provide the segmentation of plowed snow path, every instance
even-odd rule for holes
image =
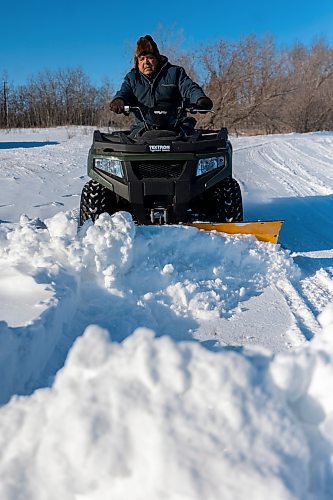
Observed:
[[[3,338],[16,339],[20,336],[20,342],[4,341],[4,379],[8,384],[2,396],[4,400],[14,393],[29,393],[35,388],[48,383],[64,362],[72,342],[93,322],[108,329],[116,341],[121,341],[139,326],[149,326],[159,335],[169,335],[178,340],[195,338],[211,349],[231,348],[236,349],[260,345],[276,353],[303,344],[320,330],[316,317],[332,299],[333,283],[333,229],[331,219],[333,211],[333,133],[232,138],[234,150],[234,175],[240,182],[243,194],[246,220],[281,218],[286,220],[280,237],[281,247],[256,243],[251,238],[213,237],[181,228],[138,228],[134,237],[124,221],[105,222],[107,229],[99,228],[94,236],[77,236],[72,230],[83,184],[87,180],[85,163],[92,135],[82,130],[53,130],[6,134],[0,153],[2,196],[0,207],[2,263],[9,271],[13,265],[13,276],[26,275],[22,283],[30,283],[34,278],[41,295],[34,305],[26,300],[24,317],[16,316],[12,325],[4,311],[1,319],[6,320]],[[26,213],[30,218],[39,217],[43,221],[68,209],[73,213],[51,223],[52,233],[27,219],[18,223],[21,214]],[[20,311],[20,301],[29,291],[29,287],[19,294],[10,293],[14,311]],[[17,380],[12,376],[16,363],[21,363],[25,374],[21,371]],[[120,271],[124,257],[128,252],[130,259],[125,271]],[[55,299],[48,302],[42,296],[51,289]],[[33,357],[29,349],[31,336],[35,340]],[[76,261],[84,262],[84,269],[73,266]],[[0,295],[6,298],[5,284]]]
[[[0,205],[0,400],[0,498],[5,500],[23,498],[27,500],[155,498],[247,498],[249,490],[255,499],[332,499],[333,484],[332,407],[332,340],[333,306],[320,316],[322,331],[316,317],[333,298],[333,234],[331,221],[333,177],[333,133],[260,137],[233,139],[235,176],[242,185],[246,219],[285,218],[280,245],[261,244],[249,236],[241,237],[202,232],[186,227],[135,227],[128,213],[103,214],[94,225],[87,224],[77,233],[77,211],[80,192],[86,179],[85,162],[91,139],[84,129],[58,129],[16,132],[0,135],[1,200]]]
[[[318,330],[316,317],[332,299],[333,285],[333,225],[332,221],[333,207],[333,133],[314,133],[301,135],[295,134],[254,138],[242,138],[234,140],[234,170],[247,196],[245,200],[245,215],[247,219],[257,219],[284,218],[285,222],[280,239],[282,245],[290,250],[295,262],[301,269],[302,275],[298,284],[291,286],[285,285],[283,292],[298,326],[307,339],[311,335],[307,332]]]

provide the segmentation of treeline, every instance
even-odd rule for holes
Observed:
[[[323,41],[319,41],[310,47],[296,45],[288,49],[278,50],[270,37],[261,40],[252,36],[233,44],[223,41],[205,49],[200,59],[206,83],[205,87],[207,94],[214,100],[215,114],[205,119],[205,123],[214,126],[227,126],[230,130],[250,133],[259,133],[304,132],[333,129],[333,48]]]
[[[201,83],[214,103],[214,113],[199,117],[199,125],[216,128],[226,126],[231,132],[246,133],[263,133],[306,132],[318,130],[333,130],[333,48],[322,39],[311,46],[297,45],[283,49],[278,48],[271,38],[259,39],[252,35],[235,42],[223,40],[190,53],[182,51],[176,46],[157,38],[161,52],[169,56],[170,62],[183,65],[191,76]],[[112,115],[109,111],[108,104],[115,92],[109,81],[98,87],[94,86],[80,68],[54,71],[45,71],[24,85],[15,87],[4,81],[0,99],[0,127],[46,127],[71,124],[100,126],[113,124],[123,126],[128,124],[128,119]]]
[[[59,70],[53,72],[48,70],[39,74],[25,85],[15,87],[10,85],[4,80],[0,100],[1,111],[0,116],[0,127],[4,128],[31,127],[47,127],[63,125],[94,125],[101,124],[105,121],[106,103],[110,101],[113,91],[110,82],[106,82],[99,87],[94,86],[90,81],[88,76],[79,68]]]

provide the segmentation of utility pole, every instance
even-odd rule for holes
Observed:
[[[4,120],[5,128],[8,128],[9,124],[8,113],[8,86],[6,80],[4,80],[3,85],[3,96]]]

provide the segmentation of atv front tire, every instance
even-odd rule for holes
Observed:
[[[212,198],[212,207],[214,222],[239,222],[243,221],[243,208],[241,191],[238,183],[233,177],[228,177],[214,188]]]
[[[96,181],[90,180],[84,185],[81,196],[80,207],[80,218],[79,222],[80,226],[83,225],[86,220],[91,219],[94,223],[99,215],[105,212],[109,213],[111,215],[117,211],[117,204],[116,195],[108,189],[103,186]]]
[[[243,219],[243,210],[241,190],[237,181],[231,177],[228,177],[204,193],[195,203],[192,211],[197,212],[199,219],[208,222],[241,222]]]

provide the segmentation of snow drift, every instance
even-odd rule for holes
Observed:
[[[19,225],[2,233],[1,261],[29,275],[53,293],[46,310],[25,329],[3,325],[1,338],[3,401],[11,394],[28,393],[49,380],[58,369],[56,352],[70,347],[77,334],[68,330],[68,325],[77,323],[73,316],[84,316],[84,300],[93,296],[100,301],[96,321],[115,321],[109,331],[90,325],[81,339],[76,341],[51,388],[41,389],[29,398],[15,397],[0,411],[1,447],[0,472],[1,498],[14,498],[20,494],[26,499],[79,498],[188,499],[245,498],[251,490],[254,498],[305,498],[310,490],[329,490],[332,484],[331,456],[333,444],[329,437],[332,428],[331,403],[319,380],[333,381],[331,333],[333,314],[323,315],[326,333],[304,350],[274,356],[264,350],[215,347],[213,352],[192,341],[180,341],[185,336],[184,321],[193,328],[196,322],[232,314],[249,295],[260,294],[269,282],[296,278],[299,272],[287,253],[277,246],[259,243],[251,237],[230,237],[189,228],[136,228],[128,214],[102,215],[95,225],[86,224],[77,236],[75,220],[70,213],[60,213],[44,223],[23,216]],[[153,323],[161,338],[156,338],[151,330],[141,328],[132,333],[142,323]],[[178,317],[182,320],[178,333]]]
[[[20,279],[20,289],[16,296],[11,296],[11,303],[15,311],[15,326],[11,326],[10,318],[1,326],[1,378],[4,382],[0,394],[0,400],[5,403],[12,394],[27,394],[49,381],[63,363],[67,351],[74,339],[92,322],[109,327],[115,340],[121,341],[141,326],[153,328],[159,335],[170,334],[177,340],[192,338],[191,333],[200,323],[231,316],[247,298],[261,293],[272,280],[277,284],[288,278],[292,279],[299,274],[288,254],[274,245],[258,243],[253,237],[230,237],[186,227],[156,227],[136,228],[129,214],[102,215],[94,225],[86,223],[77,236],[77,220],[70,214],[59,213],[44,223],[22,216],[19,225],[1,230],[0,254],[3,267],[7,269],[7,281]],[[33,292],[36,308],[45,307],[44,312],[24,324],[22,305]],[[3,302],[2,317],[8,316],[8,305]],[[26,282],[17,276],[17,272],[30,279]]]
[[[241,181],[248,218],[286,217],[281,243],[290,250],[257,242],[253,237],[231,237],[184,227],[135,227],[129,214],[103,215],[95,225],[87,224],[77,233],[78,196],[84,180],[84,161],[91,138],[59,130],[16,133],[20,148],[0,149],[3,184],[3,201],[0,207],[0,401],[0,499],[50,500],[151,499],[292,499],[327,500],[333,496],[333,413],[331,391],[333,380],[333,309],[332,303],[333,251],[332,233],[327,231],[332,203],[333,133],[234,139],[236,177]]]

